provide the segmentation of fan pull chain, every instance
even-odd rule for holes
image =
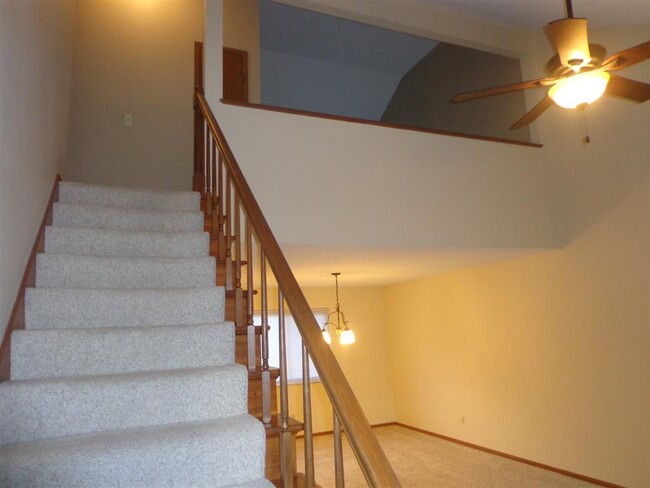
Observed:
[[[577,107],[579,112],[583,127],[585,136],[582,140],[583,145],[589,144],[590,142],[590,138],[588,130],[587,122],[585,114],[586,103],[582,105]]]

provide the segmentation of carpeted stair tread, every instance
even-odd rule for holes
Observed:
[[[104,256],[141,256],[164,257],[195,257],[208,256],[210,238],[207,232],[157,232],[65,227],[47,226],[45,232],[45,252],[55,254],[95,255]]]
[[[215,285],[217,262],[210,255],[210,235],[205,233],[199,193],[150,190],[63,182],[59,188],[59,201],[53,205],[52,224],[46,228],[44,252],[36,257],[35,287],[25,290],[25,329],[13,331],[11,345],[11,380],[0,384],[0,486],[23,487],[220,487],[257,488],[274,486],[265,479],[266,430],[260,421],[248,415],[248,369],[235,363],[235,328],[233,322],[224,322],[226,291]]]
[[[105,206],[125,207],[147,209],[189,211],[199,210],[200,202],[200,194],[196,192],[155,190],[131,187],[108,186],[64,181],[59,184],[59,202]]]
[[[122,230],[132,230],[166,232],[196,232],[203,231],[203,214],[199,211],[163,211],[77,204],[55,203],[53,207],[53,225],[64,227],[79,227]]]
[[[223,488],[275,488],[274,484],[268,480],[264,478],[259,478],[257,479],[241,483],[234,485],[229,485]]]
[[[16,330],[12,334],[11,379],[15,380],[140,372],[218,366],[234,362],[234,326],[230,321],[218,324],[183,325],[167,326],[70,329]]]
[[[95,256],[59,254],[38,254],[36,262],[36,288],[174,288],[207,287],[215,284],[216,264],[214,257],[182,258]]]
[[[25,329],[107,327],[156,326],[186,324],[202,324],[224,321],[224,289],[214,286],[201,288],[135,289],[63,289],[27,288],[25,295]]]
[[[244,366],[235,364],[216,367],[156,372],[13,381],[0,383],[0,414],[3,418],[0,428],[0,443],[9,443],[80,434],[212,419],[247,413],[247,372]]]
[[[246,488],[273,486],[260,480],[264,475],[264,429],[261,423],[247,414],[227,418],[126,430],[13,444],[0,447],[0,486],[22,487],[64,487],[87,488],[127,487],[150,488],[211,487],[236,486],[243,483]]]

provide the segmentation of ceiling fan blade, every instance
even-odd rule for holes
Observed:
[[[650,84],[611,74],[606,90],[606,94],[628,99],[640,103],[644,102],[650,99]]]
[[[548,95],[543,99],[532,109],[514,124],[510,128],[511,130],[521,128],[526,126],[533,122],[537,118],[545,111],[555,103],[553,101]]]
[[[613,71],[623,69],[648,59],[650,59],[650,41],[648,41],[619,52],[612,55],[604,61],[602,65],[605,66],[612,64],[612,66],[605,68],[609,71]]]
[[[539,88],[555,84],[559,80],[555,78],[543,78],[541,79],[533,80],[495,87],[469,92],[467,92],[455,95],[451,100],[453,102],[461,102],[497,95],[503,94],[526,89]]]

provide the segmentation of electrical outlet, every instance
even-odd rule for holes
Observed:
[[[124,116],[124,125],[127,126],[132,126],[133,122],[132,114],[130,113],[125,113]]]

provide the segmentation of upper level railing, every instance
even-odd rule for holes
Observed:
[[[207,214],[212,220],[211,232],[218,242],[218,260],[226,265],[226,288],[235,295],[236,325],[248,327],[249,370],[257,368],[255,356],[256,340],[253,316],[253,290],[257,287],[260,294],[262,328],[261,351],[263,422],[271,422],[271,383],[269,365],[267,267],[271,270],[278,287],[280,382],[280,414],[281,426],[280,443],[282,480],[285,487],[292,487],[293,479],[290,439],[288,428],[288,403],[283,309],[287,304],[303,340],[303,385],[305,452],[305,478],[307,487],[314,486],[314,474],[309,375],[309,356],[313,363],[332,404],[334,413],[336,487],[344,486],[341,434],[342,427],[370,487],[399,487],[400,483],[373,432],[352,390],[330,348],[324,341],[318,324],[204,96],[198,90],[195,95],[195,147],[194,188],[205,196]],[[241,272],[244,256],[246,260],[246,277]],[[257,261],[259,269],[253,270]]]

